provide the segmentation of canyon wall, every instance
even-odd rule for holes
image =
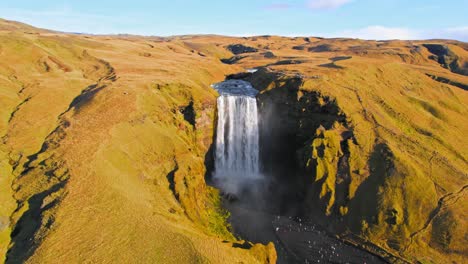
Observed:
[[[464,215],[466,187],[463,183],[466,176],[466,161],[456,149],[456,140],[436,135],[446,133],[448,122],[456,128],[454,113],[450,117],[434,106],[434,111],[418,106],[433,96],[448,99],[440,94],[449,93],[453,104],[459,100],[452,91],[439,89],[437,84],[413,72],[408,72],[402,67],[377,66],[379,74],[372,77],[371,71],[354,72],[352,77],[361,80],[349,82],[350,76],[326,80],[316,77],[309,79],[297,74],[287,74],[261,68],[248,79],[261,91],[258,97],[262,123],[262,158],[280,181],[289,183],[289,196],[283,196],[283,214],[292,209],[301,217],[321,223],[332,233],[351,243],[358,244],[370,251],[382,255],[391,262],[404,262],[424,259],[428,254],[442,262],[447,258],[462,260],[466,249],[463,242]],[[418,80],[418,100],[413,89],[401,91],[399,87],[408,87],[413,80]],[[401,99],[393,100],[394,93],[400,94]],[[455,132],[451,137],[462,136]],[[442,129],[440,120],[446,123]],[[414,113],[405,112],[406,107]]]

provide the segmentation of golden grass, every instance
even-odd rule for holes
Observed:
[[[358,204],[373,199],[368,208],[340,204],[340,211],[355,232],[391,251],[399,253],[413,261],[438,262],[448,259],[462,260],[466,253],[463,238],[466,233],[466,195],[459,189],[467,183],[467,116],[468,94],[460,88],[432,80],[426,73],[468,85],[468,77],[450,72],[428,58],[430,54],[424,47],[418,53],[413,47],[425,42],[392,41],[386,42],[339,39],[260,37],[243,39],[217,36],[197,36],[166,39],[132,36],[99,36],[71,35],[46,31],[0,19],[0,130],[3,140],[0,150],[0,175],[9,175],[0,179],[0,224],[11,215],[12,226],[0,230],[0,259],[8,246],[12,250],[11,257],[22,257],[25,244],[18,240],[9,241],[12,228],[27,223],[29,213],[37,209],[42,217],[33,233],[24,228],[17,237],[32,238],[34,249],[26,260],[31,263],[127,262],[176,263],[194,262],[237,263],[275,262],[276,257],[273,245],[256,245],[249,250],[231,247],[235,240],[228,230],[217,192],[205,184],[204,156],[212,141],[216,93],[208,85],[224,79],[227,74],[267,65],[274,71],[283,72],[286,77],[300,74],[304,81],[300,92],[317,91],[334,99],[352,127],[358,146],[349,141],[351,181],[349,187],[349,198]],[[314,155],[322,169],[319,178],[329,173],[323,193],[332,197],[327,202],[328,213],[334,205],[334,163],[341,154],[335,135],[338,129],[324,132],[324,137],[313,142],[313,147],[327,146],[326,156]],[[271,51],[278,57],[266,58],[260,54],[251,54],[234,65],[223,65],[218,59],[230,57],[224,46],[238,42],[260,49],[260,53]],[[424,226],[431,211],[445,194],[448,201],[463,201],[448,204],[428,226]],[[196,129],[185,120],[180,110],[192,103],[196,114]],[[464,64],[467,59],[466,51],[458,42],[446,42]],[[292,58],[302,63],[287,65],[272,65]],[[325,52],[308,52],[319,47],[329,47]],[[39,193],[47,194],[35,205]],[[21,202],[14,215],[15,201]],[[345,56],[351,57],[343,60],[332,59]],[[374,155],[377,149],[386,155]],[[55,184],[64,184],[57,191]],[[303,45],[303,50],[291,48]]]

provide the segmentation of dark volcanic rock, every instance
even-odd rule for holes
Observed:
[[[451,80],[447,78],[442,77],[429,74],[426,73],[427,76],[430,77],[435,80],[439,82],[449,84],[458,87],[467,91],[468,91],[468,85],[466,84],[461,83],[456,81]]]
[[[250,72],[242,72],[238,73],[232,74],[226,76],[227,81],[228,80],[233,79],[244,79],[249,77],[253,74]]]
[[[351,56],[336,56],[338,57],[333,57],[329,59],[333,62],[335,62],[345,60],[351,59],[353,57]]]
[[[326,52],[335,51],[335,49],[331,46],[333,45],[326,44],[322,44],[317,46],[311,47],[309,47],[308,50],[310,52]]]
[[[232,52],[232,53],[236,55],[246,53],[253,53],[258,51],[258,49],[240,44],[235,44],[227,46],[227,49]]]
[[[305,46],[299,45],[297,46],[293,46],[292,49],[297,50],[302,50],[300,51],[305,50]]]
[[[438,56],[444,56],[449,55],[450,51],[448,47],[446,45],[436,44],[423,44],[423,46],[427,48],[430,52]]]
[[[265,52],[261,54],[266,58],[274,58],[276,57],[273,52],[269,51]]]
[[[464,75],[468,75],[468,69],[467,65],[460,65],[458,56],[453,52],[449,48],[447,45],[437,44],[422,44],[427,50],[433,54],[428,58],[436,61],[444,67],[455,73]]]
[[[284,65],[299,64],[304,63],[304,61],[300,60],[283,60],[279,61],[271,65]]]
[[[234,64],[238,61],[246,57],[247,56],[241,56],[238,55],[234,56],[230,58],[221,59],[221,63],[222,62],[226,64]]]

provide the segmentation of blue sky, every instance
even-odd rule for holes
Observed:
[[[188,34],[216,34],[240,36],[259,35],[265,34],[291,36],[354,37],[368,39],[411,39],[448,38],[468,41],[468,0],[286,0],[240,0],[236,1],[186,0],[135,0],[131,1],[99,0],[13,0],[1,0],[0,5],[0,17],[23,22],[39,27],[70,32],[106,34],[128,33],[133,34],[162,36]]]

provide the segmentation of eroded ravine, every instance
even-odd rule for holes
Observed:
[[[98,92],[111,85],[117,78],[113,67],[106,61],[92,57],[104,69],[102,75],[96,76],[97,82],[84,88],[70,103],[67,109],[58,116],[57,121],[58,125],[45,139],[39,151],[29,156],[20,169],[17,163],[13,169],[19,174],[12,184],[18,206],[12,216],[14,229],[11,234],[11,245],[6,256],[6,263],[16,263],[28,261],[42,241],[47,235],[55,221],[54,214],[66,194],[65,187],[69,180],[70,175],[67,163],[56,154],[56,149],[60,148],[60,143],[66,136],[72,115],[80,110],[80,108],[89,103]],[[26,186],[40,186],[39,190],[29,190]],[[84,56],[91,57],[85,50]],[[19,105],[13,113],[17,112],[21,105]]]

